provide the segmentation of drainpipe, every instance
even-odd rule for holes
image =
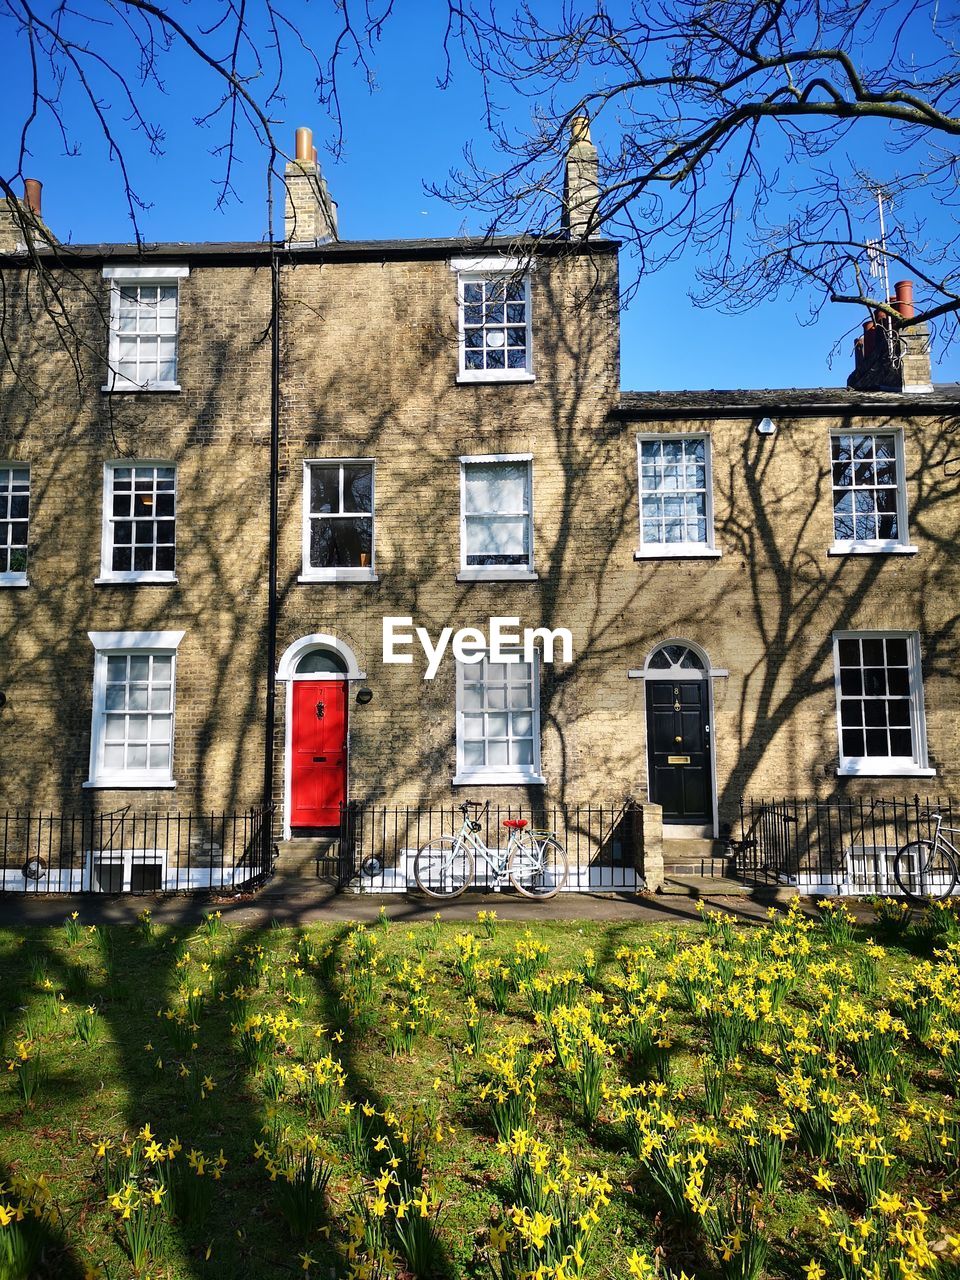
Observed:
[[[270,433],[268,583],[267,648],[267,671],[263,792],[264,816],[265,868],[270,869],[269,855],[272,838],[274,803],[274,746],[276,715],[276,673],[278,600],[277,595],[280,407],[280,258],[274,249],[271,258],[271,410]]]

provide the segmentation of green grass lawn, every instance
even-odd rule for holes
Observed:
[[[0,1277],[162,1277],[492,1277],[499,1280],[648,1276],[862,1278],[958,1277],[960,1133],[960,926],[943,908],[910,921],[889,907],[871,928],[852,925],[841,909],[814,924],[797,911],[752,928],[715,916],[691,927],[585,923],[372,924],[241,930],[211,916],[201,928],[84,928],[82,918],[57,929],[0,930],[0,1059]]]

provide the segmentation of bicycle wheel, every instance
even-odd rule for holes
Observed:
[[[914,899],[943,899],[950,896],[957,884],[958,870],[952,853],[944,846],[926,839],[920,839],[906,844],[897,852],[894,863],[894,877],[903,894]]]
[[[519,894],[533,899],[547,899],[558,893],[565,883],[568,875],[568,866],[564,847],[552,836],[540,837],[524,832],[515,843],[507,867],[510,882]]]
[[[429,897],[441,899],[450,899],[462,894],[471,883],[474,875],[474,858],[470,848],[459,839],[448,835],[442,835],[424,844],[417,852],[414,863],[414,876],[418,888]]]

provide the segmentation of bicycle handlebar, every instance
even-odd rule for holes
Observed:
[[[485,802],[478,802],[466,801],[462,802],[459,808],[462,813],[466,814],[471,808],[479,812],[485,811],[489,806],[489,799]]]

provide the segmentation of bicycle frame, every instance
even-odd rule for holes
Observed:
[[[468,815],[464,815],[461,829],[455,838],[471,847],[475,855],[481,857],[498,882],[507,879],[507,867],[515,845],[520,847],[522,831],[511,829],[510,837],[505,849],[498,848],[496,857],[492,856],[493,851],[480,837],[478,832],[474,831],[472,821]]]
[[[960,861],[960,850],[947,837],[942,834],[945,830],[960,835],[960,828],[951,827],[944,824],[942,814],[938,813],[930,816],[935,816],[936,822],[934,837],[934,845],[943,844],[947,846]]]

